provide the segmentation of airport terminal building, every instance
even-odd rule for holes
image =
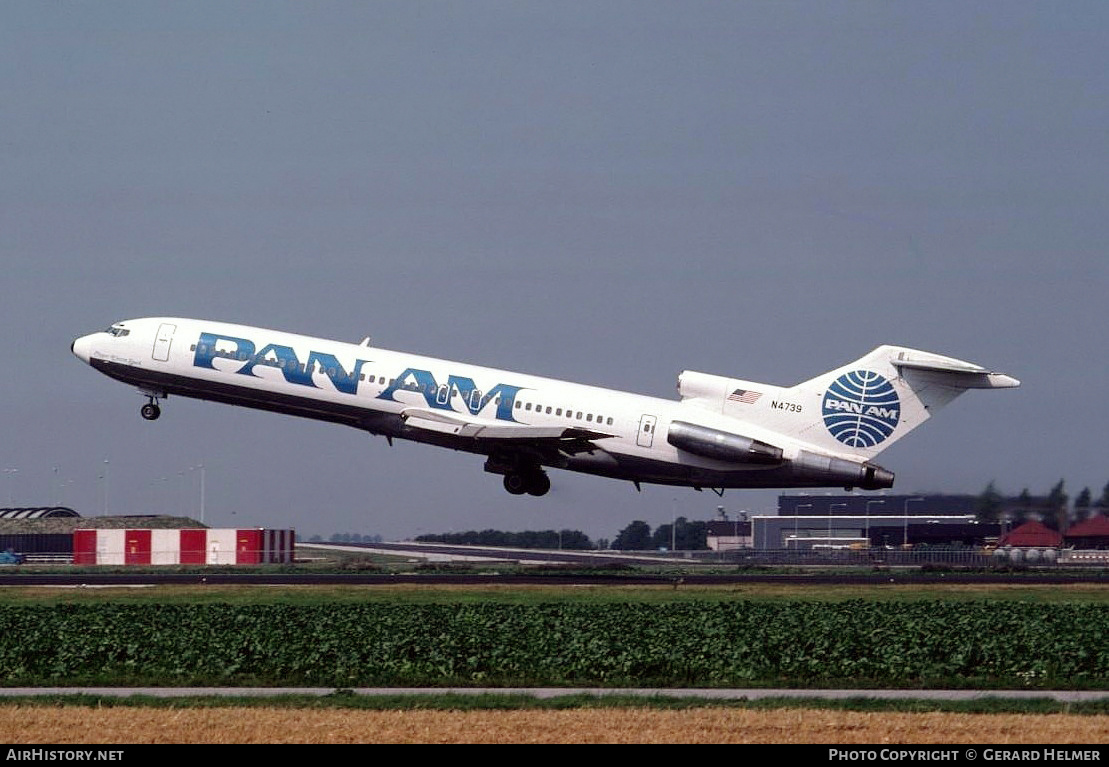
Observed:
[[[784,495],[779,497],[778,514],[774,516],[751,516],[750,521],[750,547],[764,550],[792,550],[909,546],[925,544],[931,546],[971,546],[995,543],[1004,532],[1000,523],[979,523],[975,513],[976,496],[970,495]]]

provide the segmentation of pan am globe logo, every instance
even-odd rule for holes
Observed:
[[[898,425],[900,407],[899,398],[892,384],[880,374],[870,371],[858,370],[840,376],[829,387],[824,396],[822,412],[825,425],[833,437],[851,448],[871,448],[886,440]]]

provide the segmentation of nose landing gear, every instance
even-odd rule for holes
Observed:
[[[161,409],[158,403],[159,398],[166,396],[146,392],[142,392],[148,397],[148,403],[142,406],[140,410],[140,414],[145,420],[152,421],[158,419],[161,413]]]

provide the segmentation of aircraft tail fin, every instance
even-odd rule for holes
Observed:
[[[1021,385],[1018,380],[972,363],[923,351],[895,346],[881,346],[860,359],[783,391],[783,400],[803,405],[814,417],[803,419],[779,419],[778,428],[789,435],[827,451],[845,453],[869,460],[920,425],[941,408],[969,389],[990,389],[1013,388]]]

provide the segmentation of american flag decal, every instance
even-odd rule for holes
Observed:
[[[753,404],[758,401],[762,394],[751,390],[737,389],[727,396],[727,400],[737,402],[748,404]]]

